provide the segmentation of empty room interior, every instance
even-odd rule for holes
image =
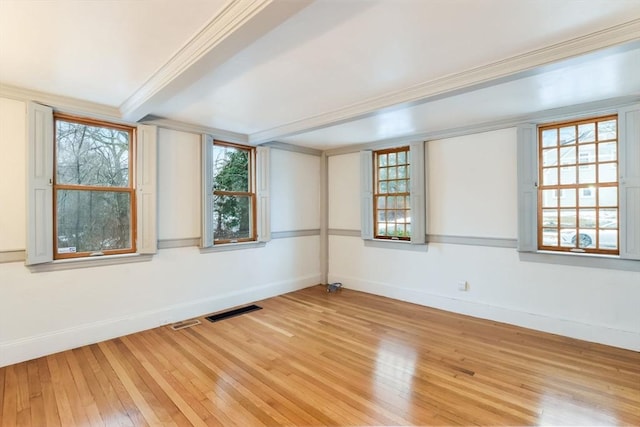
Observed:
[[[640,425],[640,0],[46,0],[0,0],[0,426],[177,425]]]

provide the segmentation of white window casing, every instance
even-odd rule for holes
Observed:
[[[201,247],[205,248],[213,246],[214,237],[213,214],[212,216],[213,208],[213,136],[206,134],[202,134],[201,141],[201,159],[202,185],[202,228]]]
[[[411,233],[411,244],[421,245],[426,243],[426,213],[425,190],[425,143],[421,141],[411,143],[409,152],[410,160],[410,195]]]
[[[267,242],[271,240],[270,225],[270,160],[270,147],[256,147],[256,165],[255,169],[256,183],[256,207],[257,217],[256,221],[257,227],[257,240],[260,242]]]

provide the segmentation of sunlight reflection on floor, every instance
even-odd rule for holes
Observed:
[[[588,406],[587,402],[578,402],[571,400],[571,396],[551,395],[545,394],[539,402],[539,406],[540,414],[538,420],[538,425],[573,425],[586,426],[591,425],[604,426],[615,426],[619,425],[618,421],[615,415],[607,412],[600,408],[592,406]]]
[[[376,361],[375,374],[375,385],[374,392],[377,399],[383,401],[393,401],[400,411],[405,415],[411,404],[411,399],[406,397],[411,394],[413,387],[413,380],[416,364],[417,354],[414,348],[409,347],[397,342],[382,340],[379,345]]]

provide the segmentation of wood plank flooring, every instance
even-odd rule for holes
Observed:
[[[640,353],[618,349],[463,316],[348,290],[331,295],[318,286],[258,302],[265,309],[215,323],[203,320],[202,324],[177,331],[163,327],[25,362],[0,369],[0,426],[153,426],[372,425],[640,425]]]

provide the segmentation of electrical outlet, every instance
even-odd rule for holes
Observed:
[[[468,291],[468,284],[467,282],[463,280],[464,281],[458,281],[457,286],[458,284],[458,290],[461,291]]]

